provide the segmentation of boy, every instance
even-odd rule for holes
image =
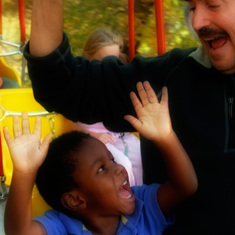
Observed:
[[[197,178],[192,164],[172,128],[168,108],[168,97],[166,87],[162,91],[162,98],[160,104],[148,81],[137,85],[137,89],[140,99],[132,92],[130,96],[138,118],[128,115],[124,117],[141,134],[153,142],[161,152],[164,158],[169,175],[169,181],[161,185],[156,184],[149,186],[138,186],[130,189],[126,170],[120,165],[115,163],[113,157],[102,142],[86,135],[78,137],[79,133],[70,133],[58,138],[56,144],[52,143],[45,161],[51,135],[47,135],[41,144],[40,139],[41,126],[38,117],[35,122],[35,127],[31,135],[26,112],[22,118],[22,136],[20,129],[19,120],[14,116],[14,141],[4,126],[4,135],[11,153],[14,169],[10,191],[5,214],[5,226],[6,234],[88,234],[161,234],[167,226],[173,223],[172,213],[175,207],[197,191]],[[37,183],[39,189],[46,201],[58,208],[58,210],[49,211],[44,215],[31,220],[31,192],[38,172]],[[56,171],[65,177],[58,176],[57,182],[51,184],[48,177],[43,177],[44,173],[57,177]],[[66,153],[60,152],[76,137],[77,139],[70,150]],[[63,166],[57,167],[57,161],[51,160],[54,165],[50,167],[50,159],[53,155],[58,157]],[[55,191],[55,198],[46,195]],[[66,143],[60,149],[61,142]],[[64,168],[68,170],[62,172]]]

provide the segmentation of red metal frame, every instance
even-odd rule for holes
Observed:
[[[165,44],[165,35],[164,20],[163,1],[164,0],[155,0],[155,7],[156,23],[157,41],[158,51],[158,55],[162,54],[166,51]],[[135,42],[134,37],[135,39],[134,20],[134,0],[128,0],[128,9],[129,29],[129,59],[131,60],[135,55]]]
[[[129,58],[130,62],[131,60],[135,55],[135,38],[134,40],[135,36],[134,23],[134,0],[128,0],[128,11],[129,27]]]
[[[24,0],[18,0],[19,8],[19,13],[20,29],[21,36],[20,40],[21,38],[21,43],[25,43],[26,41],[25,25],[25,21],[24,4]],[[2,32],[3,34],[2,29],[2,4],[1,0],[0,1],[0,37],[3,37],[2,36]],[[0,38],[1,40],[2,38]]]
[[[165,36],[164,19],[163,2],[163,0],[155,0],[155,6],[156,24],[157,39],[158,51],[158,55],[163,54],[165,51],[166,50],[165,45]]]
[[[25,25],[25,19],[24,4],[24,0],[20,0],[18,1],[19,7],[19,15],[20,25],[21,39],[21,43],[25,43],[26,41]]]

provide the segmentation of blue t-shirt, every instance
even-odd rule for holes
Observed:
[[[156,194],[160,184],[153,184],[149,186],[144,185],[142,186],[136,186],[131,188],[136,198],[136,207],[134,213],[130,215],[121,216],[121,220],[116,235],[134,235],[138,234],[151,235],[161,235],[166,228],[174,223],[174,215],[170,215],[166,218],[162,213],[159,207],[158,203],[156,199]],[[93,234],[89,231],[88,231],[82,222],[74,218],[69,217],[62,213],[55,210],[49,210],[43,215],[37,216],[34,220],[38,221],[44,226],[46,230],[48,235],[59,234],[87,235]]]

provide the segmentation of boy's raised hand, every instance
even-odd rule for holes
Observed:
[[[140,101],[134,92],[131,92],[130,96],[137,115],[137,118],[127,114],[124,118],[142,135],[146,138],[153,141],[159,141],[163,139],[168,137],[172,132],[172,128],[171,123],[168,106],[168,97],[167,88],[163,86],[162,93],[162,97],[160,103],[154,91],[150,85],[146,80],[144,83],[137,83],[137,89],[140,99]]]
[[[148,82],[146,82],[137,84],[137,89],[140,99],[140,101],[133,92],[130,96],[138,118],[128,115],[124,118],[131,123],[141,135],[155,143],[164,158],[169,177],[169,180],[159,187],[156,197],[159,205],[164,215],[166,215],[174,210],[184,200],[195,193],[198,186],[197,177],[193,166],[187,154],[174,131],[173,131],[170,118],[168,106],[168,99],[167,88],[163,86],[161,102],[159,102],[155,93]]]
[[[13,163],[14,168],[14,172],[28,173],[37,171],[40,166],[44,160],[46,156],[51,138],[52,138],[52,134],[47,135],[41,143],[41,118],[37,116],[35,120],[35,124],[32,134],[30,131],[29,121],[28,117],[27,112],[22,112],[22,134],[18,115],[13,117],[13,128],[14,140],[11,136],[7,127],[5,126],[3,129],[4,136],[10,152]]]

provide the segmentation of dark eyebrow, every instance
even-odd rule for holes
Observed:
[[[109,150],[108,153],[109,151],[108,157],[104,155],[102,155],[95,159],[91,165],[90,164],[91,168],[92,168],[99,163],[103,161],[108,158],[108,159],[112,159],[113,157],[113,156]]]
[[[95,160],[94,160],[90,166],[92,168],[93,168],[98,164],[103,161],[104,157],[105,156],[100,156],[102,157],[99,157]]]

